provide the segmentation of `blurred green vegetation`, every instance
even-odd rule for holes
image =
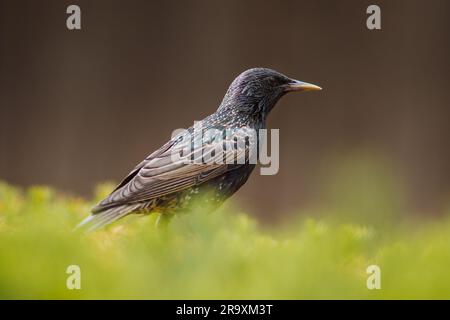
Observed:
[[[112,186],[107,184],[98,187],[95,198],[91,201],[61,194],[41,185],[24,190],[0,182],[0,299],[7,299],[111,299],[115,298],[136,299],[331,299],[450,298],[450,215],[446,214],[430,219],[411,217],[404,213],[396,194],[397,190],[386,176],[376,174],[367,178],[374,183],[362,191],[354,177],[347,177],[344,170],[328,176],[331,182],[322,205],[299,212],[291,217],[286,223],[275,226],[261,225],[229,204],[216,212],[208,214],[203,209],[175,218],[166,230],[154,228],[156,216],[130,216],[107,228],[90,234],[74,232],[74,226],[85,217],[94,203],[108,193]],[[381,267],[381,290],[368,290],[366,268],[373,263]],[[79,265],[81,269],[81,290],[67,290],[66,285],[68,265]],[[351,170],[358,178],[358,168],[352,165]],[[360,172],[376,171],[365,167]]]

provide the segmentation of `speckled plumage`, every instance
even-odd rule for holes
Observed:
[[[276,103],[286,92],[294,91],[319,90],[319,87],[291,79],[271,69],[256,68],[245,71],[233,81],[216,112],[172,139],[150,155],[129,173],[110,195],[93,208],[91,215],[80,224],[86,226],[91,230],[101,227],[131,213],[145,213],[158,212],[163,216],[170,216],[187,209],[194,199],[208,191],[207,196],[203,201],[219,204],[236,192],[247,180],[256,165],[248,162],[248,145],[236,146],[234,151],[247,159],[246,163],[193,163],[185,160],[195,158],[195,152],[205,153],[226,142],[233,144],[234,138],[251,130],[264,129],[267,116]],[[190,146],[198,133],[195,129],[199,126],[204,129],[229,130],[227,135],[219,139],[208,139],[202,136],[202,144],[193,148],[193,152],[181,156],[180,161],[173,161],[172,154],[180,151],[188,145]],[[257,143],[256,140],[248,143]]]

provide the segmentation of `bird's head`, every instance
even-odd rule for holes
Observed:
[[[270,111],[281,97],[288,92],[296,92],[322,90],[319,86],[297,80],[292,79],[274,70],[265,68],[254,68],[245,71],[235,78],[228,90],[223,100],[219,109],[254,115],[260,115],[264,118]]]

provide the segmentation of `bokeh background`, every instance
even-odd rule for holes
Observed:
[[[167,140],[173,129],[186,127],[215,111],[232,79],[246,68],[261,66],[273,68],[292,77],[321,85],[323,92],[285,96],[271,115],[268,126],[281,129],[280,172],[274,176],[254,175],[236,197],[239,204],[253,214],[270,221],[278,219],[283,213],[327,201],[328,180],[336,181],[336,172],[341,172],[340,181],[349,185],[348,200],[359,201],[362,208],[370,208],[371,203],[361,199],[356,191],[371,187],[387,198],[392,191],[375,184],[379,166],[389,171],[404,196],[403,204],[411,210],[432,215],[449,203],[450,186],[449,109],[450,1],[366,1],[356,0],[334,1],[112,1],[25,1],[0,0],[0,179],[23,186],[46,184],[75,195],[91,196],[95,184],[106,180],[119,181],[140,160]],[[382,8],[382,31],[369,31],[366,27],[366,7],[374,2]],[[66,6],[77,3],[82,9],[82,31],[69,31],[66,27]],[[341,171],[333,169],[340,166],[348,169]]]

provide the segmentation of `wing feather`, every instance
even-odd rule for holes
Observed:
[[[210,154],[212,150],[216,150],[222,148],[223,144],[231,141],[217,140],[212,140],[191,151],[183,154],[175,161],[172,156],[175,153],[181,154],[185,151],[187,146],[191,144],[191,140],[186,138],[182,139],[178,137],[170,141],[149,156],[131,171],[129,175],[124,179],[110,195],[96,206],[91,212],[98,213],[110,208],[123,205],[149,201],[156,198],[181,191],[190,187],[200,184],[224,174],[230,170],[236,169],[237,164],[231,165],[227,164],[233,158],[245,155],[247,146],[242,146],[236,150],[227,150],[224,157],[223,153],[216,153],[207,164],[200,161],[205,154]],[[226,139],[234,139],[233,135]],[[227,163],[222,163],[225,158]]]

